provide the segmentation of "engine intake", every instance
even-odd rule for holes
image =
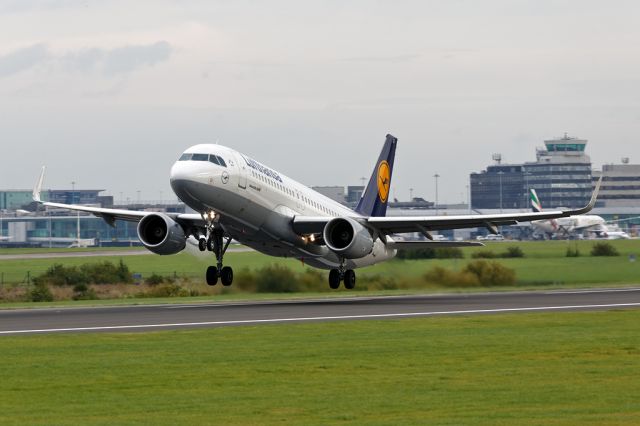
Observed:
[[[335,253],[348,259],[353,259],[365,257],[372,252],[374,242],[372,236],[366,228],[352,218],[335,218],[326,224],[323,232],[323,236],[325,243],[329,249]]]
[[[168,255],[175,254],[183,250],[186,245],[186,236],[182,227],[169,217],[163,214],[153,213],[143,217],[138,224],[137,230],[139,239],[148,250],[160,255]]]

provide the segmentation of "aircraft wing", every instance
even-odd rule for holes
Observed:
[[[421,232],[430,238],[429,232],[442,230],[483,227],[487,228],[493,233],[498,233],[498,226],[509,225],[514,225],[520,222],[528,222],[540,220],[547,220],[584,214],[592,210],[595,205],[602,179],[599,179],[589,204],[583,208],[572,210],[563,210],[510,214],[443,216],[430,216],[418,217],[406,216],[390,217],[386,216],[355,218],[364,225],[377,231],[381,234],[387,235],[397,233]],[[295,217],[293,221],[294,231],[301,233],[322,232],[325,224],[333,218],[311,217]]]
[[[457,247],[467,247],[484,246],[484,244],[480,242],[458,241],[394,241],[387,243],[387,246],[397,249],[413,249],[434,248]]]
[[[122,209],[114,209],[77,205],[59,203],[45,202],[41,200],[41,192],[42,184],[44,179],[45,167],[43,166],[41,174],[33,190],[33,200],[45,206],[83,212],[90,213],[105,220],[109,225],[114,226],[115,220],[121,220],[137,222],[152,212],[147,212]],[[163,213],[182,225],[201,226],[205,226],[205,221],[200,215],[196,214]]]

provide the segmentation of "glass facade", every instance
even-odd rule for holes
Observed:
[[[535,189],[544,209],[563,207],[570,208],[578,208],[587,205],[592,193],[592,173],[590,157],[584,153],[587,141],[566,136],[562,138],[545,141],[546,149],[541,149],[536,152],[537,161],[522,164],[508,165],[497,164],[489,167],[484,171],[470,174],[471,198],[472,209],[530,209],[529,190]]]

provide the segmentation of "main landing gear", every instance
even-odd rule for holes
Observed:
[[[347,289],[354,289],[356,282],[356,275],[354,271],[350,269],[346,270],[344,268],[344,260],[342,260],[339,269],[331,269],[329,275],[329,285],[331,289],[338,289],[341,281],[344,281],[344,287]]]
[[[217,265],[208,267],[206,273],[206,281],[208,285],[212,286],[217,284],[219,277],[221,282],[225,286],[230,286],[233,281],[233,271],[231,267],[223,267],[223,257],[231,241],[231,237],[225,235],[221,228],[214,228],[212,224],[208,224],[207,232],[208,236],[199,238],[199,247],[200,251],[212,251],[216,257]]]

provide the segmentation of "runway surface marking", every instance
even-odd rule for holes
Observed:
[[[580,294],[599,293],[622,292],[635,292],[640,291],[640,288],[626,288],[624,289],[605,289],[583,290],[561,291],[557,290],[546,292],[546,294]]]
[[[584,309],[624,308],[629,307],[640,307],[640,303],[593,304],[589,305],[575,305],[513,308],[483,309],[404,313],[326,316],[289,318],[254,319],[250,320],[211,321],[184,323],[148,324],[110,326],[82,327],[19,330],[0,331],[0,335],[46,333],[62,332],[85,331],[131,330],[149,328],[155,329],[183,327],[226,325],[242,325],[272,323],[301,322],[331,320],[372,319],[381,318],[398,318],[432,316],[470,314],[495,313],[522,312],[550,311]]]

